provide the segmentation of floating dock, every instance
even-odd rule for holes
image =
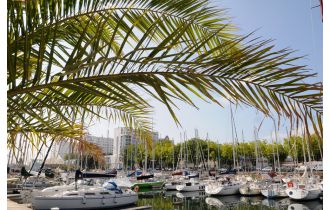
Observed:
[[[19,204],[9,199],[7,199],[7,210],[31,210],[31,208],[29,208],[27,204]]]
[[[143,210],[152,209],[152,206],[148,205],[149,206],[144,206],[134,207],[122,209],[123,210]]]

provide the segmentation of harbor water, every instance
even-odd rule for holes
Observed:
[[[117,208],[116,209],[134,208],[140,206],[151,206],[151,209],[156,210],[199,210],[203,209],[212,210],[225,209],[248,210],[272,210],[277,209],[300,210],[319,210],[323,209],[323,203],[321,199],[319,199],[308,201],[293,201],[288,198],[274,199],[268,199],[262,196],[243,196],[239,195],[219,196],[208,196],[204,191],[189,192],[167,191],[156,191],[139,191],[139,198],[136,205],[132,206]],[[18,199],[12,199],[16,202],[21,203],[26,203],[22,200]]]
[[[310,201],[299,201],[299,202],[288,199],[290,198],[272,199],[267,199],[262,196],[255,196],[249,197],[237,195],[223,196],[210,196],[201,191],[193,192],[183,192],[181,193],[177,191],[150,191],[139,193],[139,199],[136,206],[144,206],[148,205],[152,206],[152,209],[157,209],[165,210],[169,209],[182,210],[193,210],[206,209],[210,210],[223,209],[249,209],[254,210],[261,209],[265,210],[272,209],[305,210],[319,210],[323,209],[322,200],[319,199]]]

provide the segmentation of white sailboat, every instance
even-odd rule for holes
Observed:
[[[30,203],[32,199],[34,196],[45,195],[52,195],[57,193],[62,192],[69,190],[73,190],[78,188],[81,189],[85,187],[92,186],[103,186],[99,183],[94,183],[94,180],[92,179],[89,180],[79,180],[75,183],[72,183],[68,185],[61,185],[50,187],[45,188],[41,190],[37,189],[22,190],[20,194],[21,194],[22,201],[23,200],[29,203]]]
[[[38,209],[49,209],[53,208],[66,209],[83,209],[106,208],[110,208],[123,206],[133,204],[138,200],[138,195],[131,190],[127,189],[123,192],[120,188],[118,188],[114,182],[108,182],[102,187],[96,187],[92,186],[77,190],[69,190],[50,195],[42,195],[34,196],[32,200],[32,208],[37,210]]]
[[[240,194],[245,195],[251,196],[254,195],[259,195],[261,192],[262,187],[260,183],[256,182],[250,182],[240,187],[239,190]]]
[[[309,143],[305,137],[305,139],[306,141],[308,158],[309,162],[307,164],[306,161],[304,147],[304,143],[302,144],[303,146],[305,169],[304,173],[301,178],[301,179],[295,182],[287,182],[288,186],[286,190],[287,195],[291,198],[289,199],[298,200],[311,200],[319,198],[322,192],[320,188],[320,181],[318,176],[314,176],[313,171],[314,170],[310,167],[311,159],[309,144]],[[308,169],[310,169],[310,174],[308,174]],[[304,136],[305,136],[305,132],[304,131]]]
[[[198,191],[204,191],[205,189],[205,184],[200,183],[198,179],[194,178],[190,178],[188,182],[181,183],[180,185],[176,185],[176,190],[185,192]]]
[[[262,195],[268,198],[282,198],[287,197],[287,195],[285,191],[287,186],[282,183],[282,179],[279,180],[279,182],[274,179],[277,177],[273,177],[273,181],[276,182],[267,186],[263,189],[261,191]],[[273,150],[274,164],[274,168],[277,164],[278,165],[280,176],[281,178],[281,172],[280,168],[281,168],[279,157],[278,146],[278,138],[277,131],[278,131],[276,126],[275,121],[273,121],[275,130],[276,148],[276,153],[277,161],[276,161],[274,149],[274,140],[273,143]]]
[[[217,180],[218,181],[212,182],[210,183],[205,186],[205,191],[207,194],[214,195],[231,195],[238,194],[239,192],[239,188],[242,186],[240,182],[236,181],[232,181],[232,182],[229,180],[225,181],[221,181]]]
[[[180,170],[173,173],[172,174],[172,178],[169,180],[167,180],[164,186],[164,189],[167,190],[177,190],[176,187],[184,182],[184,175],[186,171],[183,170],[182,164],[180,164]],[[182,163],[182,145],[180,145],[180,153],[178,163]],[[173,149],[173,159],[174,161],[174,147]],[[181,132],[180,134],[180,141],[181,139]],[[174,162],[173,161],[173,166],[174,166]],[[174,167],[173,168],[174,171]]]
[[[288,197],[285,190],[286,190],[286,186],[280,183],[274,183],[269,185],[265,187],[267,188],[262,189],[261,192],[262,195],[268,198],[281,198]]]
[[[291,199],[298,200],[310,200],[319,198],[321,194],[321,190],[318,185],[314,184],[298,184],[294,187],[290,187],[286,189],[286,193]]]

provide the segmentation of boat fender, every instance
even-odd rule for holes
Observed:
[[[86,198],[87,197],[83,196],[82,204],[86,204]]]
[[[102,196],[102,201],[101,199],[102,205],[105,205],[105,196]]]
[[[139,186],[135,186],[134,188],[134,192],[139,192]]]
[[[290,181],[287,183],[288,187],[293,187],[293,182]]]

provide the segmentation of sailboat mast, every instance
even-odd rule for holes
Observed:
[[[256,171],[258,167],[258,154],[257,143],[258,145],[257,136],[257,130],[256,127],[254,132],[255,138],[255,148],[256,162]]]
[[[236,164],[235,151],[235,145],[234,134],[233,121],[233,117],[232,106],[230,102],[230,104],[231,122],[232,138],[232,142],[233,140],[232,144],[233,160],[234,169],[236,168]]]
[[[144,173],[146,173],[147,169],[147,163],[148,159],[147,161],[148,154],[147,139],[145,138],[144,142],[145,146],[144,144],[145,148],[145,158],[144,163],[145,161],[144,168]]]
[[[206,136],[207,144],[208,153],[207,164],[207,168],[209,171],[209,161],[210,163],[209,154],[209,143],[208,132],[207,134],[207,138]]]
[[[244,145],[245,141],[244,143],[244,134],[242,129],[242,139],[243,145],[242,149],[243,151],[244,165],[244,172],[246,172],[246,157],[244,147],[245,143]]]
[[[220,146],[219,141],[217,138],[217,143],[218,157],[218,169],[220,169]]]
[[[275,136],[276,144],[277,158],[278,165],[279,169],[279,173],[281,174],[280,162],[279,158],[278,145],[278,136],[277,131],[278,127],[276,127],[276,125],[275,120],[273,120],[275,131]]]
[[[160,167],[162,171],[163,166],[162,168],[162,147],[163,140],[162,140],[160,135],[159,134],[159,139],[161,139],[160,143],[159,141],[160,145],[160,165],[161,167]]]
[[[180,143],[181,141],[180,146],[180,154],[179,158],[180,156],[180,161],[178,162],[180,165],[180,169],[182,169],[182,160],[183,162],[182,157],[183,157],[182,154],[183,150],[182,152],[183,148],[183,145],[181,133],[180,131]]]
[[[275,171],[276,164],[276,160],[275,153],[274,144],[275,144],[274,140],[272,136],[272,132],[271,135],[270,134],[271,137],[272,147],[273,159],[273,163],[274,169]]]
[[[152,130],[151,134],[152,148],[152,173],[154,170],[155,156],[155,150],[154,145],[155,147],[154,143],[153,132],[153,118],[152,121]]]
[[[306,156],[305,153],[306,155],[305,150],[305,144],[304,146],[305,142],[304,140],[305,132],[303,132],[302,145],[303,152],[304,164],[306,164]]]
[[[187,139],[186,130],[184,133],[185,147],[185,168],[189,167],[188,166],[187,163],[188,165],[188,152]]]
[[[172,166],[173,172],[175,169],[175,148],[174,139],[172,140],[173,142],[173,153]]]

